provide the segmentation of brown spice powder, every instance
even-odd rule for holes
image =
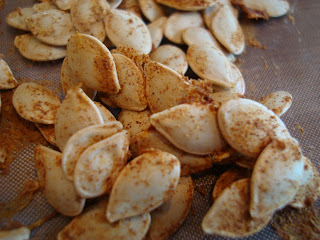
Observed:
[[[25,148],[31,144],[39,144],[48,145],[48,144],[37,129],[33,123],[23,119],[18,115],[13,106],[12,101],[13,90],[9,90],[7,91],[2,91],[1,94],[2,106],[0,118],[0,145],[2,146],[7,150],[8,156],[7,160],[3,163],[0,163],[0,174],[4,175],[8,174],[9,170],[9,166],[16,156],[20,152]]]

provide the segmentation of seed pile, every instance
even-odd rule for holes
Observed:
[[[267,225],[276,211],[288,205],[297,208],[304,208],[313,204],[320,196],[320,180],[318,172],[309,159],[303,155],[298,142],[293,138],[280,118],[290,107],[293,97],[287,92],[275,92],[258,102],[245,98],[245,82],[239,69],[232,63],[245,49],[245,39],[238,20],[239,6],[251,18],[281,17],[289,11],[288,1],[233,1],[226,0],[186,1],[162,0],[116,1],[94,0],[56,0],[36,4],[30,8],[18,9],[7,16],[7,22],[10,26],[32,32],[16,37],[14,44],[23,56],[33,61],[48,61],[64,58],[61,70],[61,84],[66,97],[62,102],[48,89],[31,82],[18,85],[8,65],[1,58],[0,65],[0,89],[15,89],[12,100],[14,108],[22,118],[35,123],[50,144],[56,146],[56,150],[40,145],[35,148],[35,162],[40,184],[49,203],[61,214],[76,218],[58,234],[58,239],[166,239],[179,228],[190,209],[194,191],[194,183],[190,175],[212,167],[216,163],[236,163],[239,167],[222,175],[214,189],[214,203],[203,219],[201,225],[204,233],[236,238],[256,233]],[[92,101],[97,98],[107,106],[123,108],[117,121],[108,109],[98,102]],[[83,212],[86,200],[101,197],[98,203]],[[189,66],[200,79],[194,80],[184,76]],[[173,44],[160,45],[164,35]],[[177,45],[188,45],[186,54]],[[6,158],[5,151],[0,157]],[[23,237],[27,238],[24,230]]]

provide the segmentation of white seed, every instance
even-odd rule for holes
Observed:
[[[120,173],[115,182],[112,189],[106,213],[107,219],[112,222],[125,218],[142,214],[150,211],[156,208],[169,199],[175,189],[180,177],[180,164],[178,159],[174,155],[153,149],[130,161]]]
[[[89,126],[80,130],[70,137],[65,146],[62,153],[62,168],[66,177],[70,180],[74,180],[74,169],[77,162],[81,155],[86,149],[94,144],[107,138],[122,130],[122,123],[118,122],[105,123],[105,124]]]
[[[121,54],[113,54],[114,61],[116,66],[118,79],[120,84],[121,89],[118,94],[109,95],[109,99],[118,107],[129,110],[140,111],[144,110],[147,107],[146,90],[145,91],[146,85],[145,80],[141,71],[131,59]]]
[[[70,12],[73,24],[77,31],[81,33],[91,35],[103,42],[106,36],[106,33],[103,21],[104,15],[105,17],[106,12],[109,8],[108,2],[105,0],[76,0],[78,1],[73,1]]]
[[[190,46],[187,51],[187,58],[189,65],[196,74],[200,77],[204,79],[208,80],[217,85],[230,88],[236,85],[235,79],[232,78],[230,62],[226,58],[222,52],[214,46],[206,44],[202,44],[200,45],[196,44]]]
[[[303,173],[304,162],[298,142],[290,137],[285,139],[272,141],[260,154],[253,169],[251,181],[251,188],[250,213],[252,217],[262,217],[272,213],[278,209],[282,208],[292,201],[298,190]]]
[[[194,190],[194,184],[192,179],[190,176],[180,178],[179,182],[172,197],[164,203],[157,209],[151,212],[151,224],[147,235],[145,240],[164,240],[168,239],[171,234],[178,230],[178,229],[183,222],[187,215],[190,209],[193,198]]]
[[[68,40],[74,33],[75,35],[75,30],[71,21],[70,14],[60,10],[53,9],[34,14],[30,17],[25,20],[29,27],[33,35],[43,42],[50,45],[59,46],[63,46],[67,45]]]
[[[118,9],[121,9],[131,13],[142,19],[142,15],[139,4],[138,0],[123,0],[119,6]]]
[[[215,201],[223,191],[227,188],[231,186],[231,184],[241,179],[247,178],[250,177],[249,171],[245,169],[239,168],[231,168],[223,173],[218,179],[215,184],[214,187],[212,194],[213,201]]]
[[[61,67],[61,72],[60,79],[62,87],[63,90],[65,95],[67,94],[68,90],[69,90],[74,86],[78,85],[80,82],[71,69],[68,62],[68,57],[65,57]],[[89,88],[84,84],[81,85],[82,90],[86,93],[89,98],[94,99],[97,93],[97,91]]]
[[[184,74],[185,74],[188,68],[188,64],[186,56],[184,52],[179,48],[173,45],[162,45],[156,49],[151,53],[150,54],[150,58],[154,61],[159,62],[165,65],[179,73]]]
[[[209,95],[213,101],[213,105],[218,108],[220,108],[220,106],[229,101],[229,100],[242,98],[243,96],[240,94],[229,91],[223,91],[221,92],[217,92],[209,94]]]
[[[9,26],[16,28],[21,30],[28,31],[30,30],[26,22],[25,21],[26,18],[30,17],[37,12],[32,8],[17,8],[17,9],[7,15],[9,16],[6,17],[6,21]]]
[[[304,166],[303,173],[298,190],[293,200],[290,204],[291,207],[299,208],[303,208],[311,206],[316,202],[320,195],[320,180],[319,173],[317,168],[307,157],[303,157],[304,161]]]
[[[55,4],[59,9],[64,10],[68,10],[70,9],[72,4],[75,1],[73,0],[53,0]]]
[[[196,11],[204,9],[211,6],[215,5],[217,1],[215,0],[204,0],[200,1],[196,0],[155,0],[159,3],[170,7],[176,9],[186,11]]]
[[[246,156],[255,158],[258,157],[262,150],[274,139],[285,138],[291,136],[283,122],[271,111],[261,104],[252,100],[239,98],[235,100],[231,100],[221,106],[218,112],[219,127],[225,139],[231,147]]]
[[[54,124],[47,124],[35,123],[36,127],[38,128],[42,135],[45,139],[48,142],[54,146],[56,146],[57,148],[55,133],[55,128]]]
[[[167,20],[167,17],[160,17],[147,25],[148,28],[151,36],[152,42],[152,49],[154,49],[158,48],[163,38],[164,32],[164,27]]]
[[[289,11],[290,5],[289,7],[289,2],[286,0],[233,0],[232,3],[238,5],[247,13],[249,18],[262,18],[267,19],[270,17],[279,17],[284,15]]]
[[[192,27],[185,29],[182,34],[183,40],[188,46],[190,46],[194,44],[202,45],[203,44],[207,44],[212,45],[219,49],[221,46],[214,37],[211,33],[211,32],[206,29],[203,27]]]
[[[244,50],[245,46],[245,41],[243,33],[240,25],[237,19],[234,15],[231,10],[228,6],[221,6],[217,11],[217,12],[212,19],[211,27],[210,28],[214,35],[221,44],[232,53],[237,55],[241,54]]]
[[[58,211],[64,215],[69,216],[75,216],[81,213],[85,203],[85,199],[81,199],[76,192],[73,182],[69,181],[65,176],[62,170],[61,165],[61,153],[48,148],[44,146],[38,145],[35,149],[35,166],[38,172],[38,176],[41,188],[43,187],[45,196],[51,205]]]
[[[223,139],[218,126],[216,110],[212,109],[206,105],[194,104],[182,104],[177,106],[176,106],[158,113],[153,114],[150,119],[151,124],[173,144],[178,148],[186,152],[201,155],[207,155],[221,150],[227,145]]]
[[[182,75],[178,74],[177,72],[162,64],[152,61],[145,65],[144,73],[146,78],[146,93],[149,109],[154,113],[162,111],[176,105],[180,104],[185,96],[186,89],[188,88],[188,84],[185,80]]]
[[[17,82],[8,64],[2,59],[0,59],[0,90],[9,89],[15,88],[17,86]]]
[[[122,110],[120,114],[119,113],[118,121],[119,121],[123,124],[123,128],[129,132],[131,137],[131,138],[138,133],[148,129],[151,125],[150,121],[151,111],[148,109],[139,112],[135,111],[127,110]]]
[[[273,111],[278,117],[281,117],[290,107],[292,103],[292,96],[290,93],[283,91],[278,91],[270,94],[263,98],[260,102],[269,109]]]
[[[33,8],[35,12],[39,13],[40,12],[46,11],[52,9],[58,9],[56,5],[55,5],[51,2],[41,2],[43,3],[34,4],[32,8]]]
[[[9,230],[1,230],[0,233],[0,239],[3,240],[24,240],[29,239],[30,235],[30,229],[26,227],[20,227],[20,228]]]
[[[303,173],[304,162],[299,144],[292,137],[280,140],[276,140],[270,143],[262,152],[259,156],[253,170],[251,181],[250,194],[250,213],[252,217],[263,217],[270,214],[290,203],[293,199],[298,189]]]
[[[152,148],[156,148],[161,150],[172,154],[178,158],[181,164],[181,176],[185,176],[201,172],[213,166],[213,162],[210,156],[201,156],[185,152],[177,148],[167,140],[164,136],[154,129],[150,128],[150,129],[141,132],[132,137],[131,142],[130,148],[134,156],[137,156],[141,154],[147,149]]]
[[[226,237],[237,238],[248,236],[253,234],[263,229],[268,223],[272,216],[272,213],[261,218],[252,218],[249,213],[250,193],[250,179],[246,178],[247,179],[242,179],[235,182],[229,187],[224,190],[219,197],[215,200],[213,205],[205,216],[202,221],[202,228],[205,233],[210,234],[215,234]]]
[[[139,5],[142,12],[145,17],[151,22],[157,19],[158,18],[165,16],[165,12],[163,6],[159,4],[154,0],[139,0]]]
[[[70,137],[78,131],[86,127],[93,125],[99,124],[103,124],[103,119],[101,115],[99,110],[93,102],[79,87],[75,86],[69,90],[57,113],[56,118],[55,127],[56,141],[59,148],[63,151],[65,145]]]
[[[138,216],[121,220],[115,224],[112,224],[108,222],[105,216],[105,209],[107,205],[107,201],[103,200],[91,207],[88,211],[77,217],[72,220],[58,235],[57,240],[89,240],[102,240],[100,239],[109,240],[113,240],[117,239],[126,240],[142,240],[148,230],[151,220],[150,214],[146,213]]]
[[[231,68],[231,72],[232,78],[236,83],[236,85],[234,87],[230,88],[226,88],[214,85],[213,84],[212,89],[216,92],[228,91],[236,93],[243,95],[245,94],[245,82],[241,72],[240,71],[236,66],[235,64],[231,63],[230,64]]]
[[[122,0],[108,0],[108,4],[109,4],[111,9],[114,9],[118,7],[122,2]]]
[[[203,26],[203,21],[200,13],[198,12],[175,12],[169,17],[166,23],[164,33],[167,38],[172,42],[178,44],[184,44],[182,37],[182,34],[185,29],[192,27],[199,27]]]
[[[22,55],[26,58],[31,60],[38,61],[48,61],[60,59],[65,57],[66,55],[66,49],[65,47],[61,47],[48,45],[42,42],[35,37],[30,34],[26,34],[24,35],[20,35],[15,37],[14,44]]]
[[[116,119],[112,113],[104,106],[101,103],[97,102],[94,101],[94,103],[97,107],[98,108],[101,115],[103,119],[104,123],[107,123],[116,121]]]
[[[147,54],[151,51],[152,47],[152,42],[150,34],[148,29],[146,25],[140,18],[133,14],[122,10],[111,9],[113,10],[108,11],[105,18],[105,28],[108,36],[111,41],[118,47],[123,46],[130,47],[134,48],[137,52]]]
[[[129,156],[128,152],[129,150],[130,137],[127,131],[121,131],[111,136],[88,147],[81,155],[76,163],[74,171],[74,181],[75,187],[79,195],[84,198],[92,198],[100,196],[110,191],[116,178],[117,178],[120,172],[126,164]]]
[[[48,89],[38,84],[31,82],[27,83],[24,83],[18,86],[13,95],[12,99],[13,105],[19,115],[25,119],[37,123],[52,124],[55,122],[57,111],[60,106],[60,99],[53,93]]]
[[[72,36],[69,40],[67,47],[68,61],[69,66],[74,75],[79,81],[83,83],[88,87],[99,91],[103,91],[109,93],[117,93],[120,89],[120,85],[117,76],[116,67],[111,54],[109,50],[96,38],[92,36],[84,34],[77,34]]]

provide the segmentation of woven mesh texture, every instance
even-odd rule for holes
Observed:
[[[320,129],[319,125],[320,99],[320,25],[319,17],[320,13],[320,0],[301,1],[291,0],[291,15],[295,19],[294,23],[287,16],[267,21],[243,21],[243,24],[249,25],[257,40],[266,47],[266,50],[255,48],[248,46],[244,54],[240,55],[241,63],[240,68],[244,76],[247,86],[246,96],[257,100],[273,91],[282,90],[290,92],[293,97],[293,103],[291,108],[282,118],[293,137],[297,138],[301,144],[304,154],[310,157],[312,161],[319,169],[320,165]],[[5,17],[17,7],[29,7],[37,2],[33,0],[6,0],[4,7],[0,11],[0,53],[4,55],[4,60],[8,63],[17,79],[28,79],[40,83],[44,81],[52,83],[50,87],[61,99],[63,95],[60,85],[60,69],[62,60],[45,63],[37,63],[24,59],[13,46],[14,37],[25,32],[10,28],[5,21]],[[196,191],[191,211],[180,229],[169,239],[173,240],[192,239],[226,239],[216,236],[210,236],[203,234],[200,225],[203,217],[212,204],[211,193],[217,178],[227,167],[218,166],[200,175],[194,176],[196,186],[200,186],[208,195],[203,195]],[[36,179],[36,173],[32,161],[34,144],[26,145],[24,150],[16,153],[17,157],[11,165],[9,175],[0,178],[0,201],[4,202],[14,198],[26,179]],[[13,218],[24,224],[30,224],[54,211],[44,197],[39,191],[35,196],[30,205]],[[59,216],[47,222],[39,228],[32,231],[32,236],[36,239],[54,239],[57,233],[69,222],[70,218]],[[280,239],[269,225],[264,230],[248,239]],[[297,123],[304,129],[304,135],[297,127]]]

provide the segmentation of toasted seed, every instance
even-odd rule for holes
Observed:
[[[194,183],[191,177],[181,177],[172,197],[164,203],[157,209],[151,212],[151,224],[145,240],[164,240],[168,239],[171,234],[178,230],[181,225],[188,214],[189,210],[190,210],[194,192]]]
[[[142,19],[142,15],[139,4],[138,0],[123,0],[119,6],[118,9],[121,9],[131,13]]]
[[[152,42],[152,49],[154,49],[158,48],[163,38],[164,31],[164,27],[166,23],[167,19],[167,17],[160,17],[147,25],[148,28],[151,36]]]
[[[209,95],[213,101],[213,105],[218,108],[220,108],[220,106],[229,101],[229,100],[242,98],[243,96],[240,94],[229,91],[223,91],[221,92],[217,92],[209,94]]]
[[[231,63],[230,64],[231,68],[231,72],[232,78],[236,83],[236,85],[234,87],[230,88],[226,88],[219,86],[212,86],[213,90],[216,92],[228,91],[241,94],[242,95],[246,94],[245,93],[245,82],[241,72],[240,71],[236,66],[235,64]]]
[[[109,95],[110,100],[117,106],[123,109],[139,111],[143,110],[147,107],[146,90],[145,91],[146,85],[145,80],[142,73],[139,69],[131,59],[123,55],[119,54],[113,54],[113,56],[117,71],[117,74],[119,81],[121,89],[118,93],[113,95]]]
[[[103,119],[104,123],[106,123],[116,121],[116,119],[112,113],[104,106],[101,103],[97,102],[94,101],[94,103],[97,107],[98,108],[101,115]]]
[[[152,128],[145,131],[139,133],[132,137],[131,142],[130,148],[134,156],[137,156],[141,154],[147,149],[152,148],[156,148],[161,150],[172,154],[178,158],[181,164],[181,176],[185,176],[201,172],[213,166],[213,162],[210,156],[201,156],[193,154],[187,153],[177,148],[173,145],[161,134],[157,131]]]
[[[156,208],[170,198],[180,178],[180,164],[178,159],[174,155],[154,149],[143,154],[129,162],[120,173],[115,182],[112,189],[106,213],[107,219],[112,222],[125,218],[148,212]]]
[[[85,199],[81,199],[77,194],[75,190],[74,184],[66,178],[62,170],[61,165],[61,158],[62,154],[58,152],[41,145],[38,145],[35,149],[35,168],[37,169],[39,181],[44,190],[44,194],[51,205],[58,211],[64,215],[69,216],[75,216],[81,213],[83,209],[85,203]]]
[[[109,240],[119,239],[124,240],[142,240],[148,230],[151,220],[150,214],[146,213],[138,216],[121,220],[115,224],[112,224],[108,222],[105,216],[105,209],[107,205],[107,201],[102,201],[97,204],[91,207],[88,211],[77,217],[72,220],[58,235],[57,239],[60,240],[102,240],[100,239]]]
[[[30,235],[30,229],[26,227],[20,227],[20,228],[9,230],[1,230],[0,233],[0,239],[5,240],[24,240],[29,239]]]
[[[105,28],[108,36],[113,43],[118,47],[122,46],[134,48],[137,52],[147,54],[151,51],[152,47],[152,42],[150,34],[148,29],[146,25],[140,18],[133,14],[122,10],[111,9],[113,10],[108,11],[105,18]]]
[[[77,0],[72,3],[70,12],[73,24],[77,31],[81,33],[91,35],[103,42],[106,36],[106,33],[103,21],[106,11],[110,8],[106,0]]]
[[[57,148],[55,133],[55,126],[52,124],[47,124],[35,123],[36,127],[38,128],[42,135],[46,140],[48,142],[54,146],[56,146]]]
[[[0,59],[0,90],[9,89],[15,88],[17,86],[17,82],[8,64],[2,59]]]
[[[215,5],[217,1],[215,0],[204,0],[200,1],[196,0],[155,0],[159,3],[170,7],[176,9],[186,11],[195,11],[204,9],[211,6]]]
[[[229,62],[221,51],[215,47],[211,45],[205,44],[200,45],[196,44],[190,46],[187,51],[187,58],[189,65],[196,74],[200,77],[208,80],[217,85],[230,88],[235,86],[236,83],[231,74],[231,67]]]
[[[78,131],[82,129],[91,125],[99,124],[103,124],[103,119],[98,109],[91,99],[87,97],[87,95],[78,87],[76,86],[71,88],[68,92],[57,113],[55,125],[56,142],[62,152],[65,145],[70,137]]]
[[[211,108],[205,105],[195,104],[182,104],[177,106],[176,106],[158,113],[153,114],[150,119],[151,124],[173,144],[178,148],[186,152],[201,155],[207,155],[222,150],[226,145],[218,127],[217,116],[217,110]]]
[[[117,106],[111,101],[110,96],[102,92],[98,92],[99,100],[100,98],[101,102],[109,107],[113,108],[117,108]]]
[[[53,9],[42,12],[33,14],[33,15],[25,20],[29,27],[33,35],[43,42],[50,45],[59,46],[63,46],[67,45],[68,40],[74,33],[75,35],[75,30],[71,21],[70,14],[60,10]]]
[[[259,156],[253,170],[251,181],[250,194],[250,213],[252,217],[263,217],[272,213],[290,203],[293,199],[298,189],[303,173],[304,162],[299,144],[292,137],[280,140],[276,140],[270,143],[262,152]]]
[[[126,164],[129,156],[128,150],[129,152],[130,137],[127,131],[121,131],[111,136],[88,147],[81,155],[76,163],[74,171],[74,181],[75,187],[79,195],[84,198],[92,198],[100,196],[110,191],[116,178],[117,178],[120,172]]]
[[[53,46],[43,43],[35,37],[30,34],[26,34],[24,35],[20,35],[15,37],[14,44],[22,55],[26,58],[31,60],[38,61],[48,61],[60,59],[65,57],[66,55],[66,48],[64,47]]]
[[[72,36],[69,40],[67,47],[68,61],[69,66],[73,73],[76,78],[90,88],[100,91],[103,91],[109,93],[117,93],[120,89],[120,85],[118,80],[117,75],[115,64],[112,56],[108,49],[96,38],[92,36],[84,34],[77,34]]]
[[[122,130],[122,123],[114,121],[116,122],[111,122],[99,125],[95,125],[89,126],[78,131],[70,137],[65,146],[62,153],[62,168],[66,177],[70,180],[74,180],[74,169],[77,162],[81,155],[86,149],[94,144],[107,138],[113,135]]]
[[[144,68],[145,64],[146,64],[151,61],[151,60],[148,55],[144,54],[141,54],[133,48],[131,47],[117,47],[117,48],[112,50],[112,53],[119,54],[121,54],[129,58],[134,61],[134,62],[140,70],[142,73],[144,70]]]
[[[256,161],[256,159],[255,158],[241,157],[235,161],[235,164],[243,168],[250,169],[250,170],[254,168]]]
[[[149,109],[154,113],[162,111],[176,105],[180,104],[185,96],[186,89],[188,88],[188,84],[185,80],[182,75],[178,74],[177,72],[162,64],[152,61],[145,65],[144,73],[146,78],[146,93]]]
[[[281,117],[290,107],[292,103],[292,96],[290,93],[283,91],[278,91],[270,94],[263,98],[260,102],[269,109],[273,111],[278,117]]]
[[[184,74],[185,74],[188,68],[188,65],[185,53],[179,48],[173,45],[162,45],[156,49],[151,53],[150,54],[150,58],[154,61],[159,62],[165,65],[179,73]]]
[[[220,48],[219,44],[220,45],[211,33],[211,32],[206,29],[203,27],[192,27],[185,29],[182,34],[183,41],[189,46],[193,45],[194,44],[202,45],[203,44],[209,44],[215,46],[216,48]]]
[[[238,180],[250,177],[249,171],[245,169],[239,168],[231,168],[223,173],[218,179],[215,184],[214,187],[212,194],[212,195],[214,202],[224,190],[230,186],[232,186],[230,185]]]
[[[215,234],[226,237],[238,238],[251,235],[263,229],[267,224],[271,218],[273,214],[269,214],[261,218],[252,218],[249,213],[250,191],[250,179],[246,178],[247,179],[242,179],[235,182],[229,187],[224,190],[221,194],[215,201],[213,205],[205,216],[202,221],[202,228],[205,233],[210,234]]]
[[[284,15],[289,11],[290,5],[289,7],[289,2],[286,0],[232,0],[232,3],[241,7],[243,11],[247,13],[249,18],[256,18],[254,19],[260,18],[267,19],[270,17],[279,17]]]
[[[221,5],[217,4],[215,5],[214,5],[203,10],[203,19],[205,24],[208,29],[210,29],[212,21],[213,18],[217,11]]]
[[[241,54],[244,50],[245,46],[245,41],[243,33],[238,21],[228,6],[221,6],[217,11],[212,20],[211,26],[210,28],[214,35],[222,45],[232,53],[237,55]]]
[[[62,63],[60,79],[62,87],[63,90],[65,95],[67,94],[68,90],[69,90],[74,86],[78,85],[80,82],[71,69],[68,62],[68,57],[65,57],[63,63]],[[94,99],[97,93],[97,91],[89,88],[84,84],[81,85],[82,90],[86,93],[89,98]]]
[[[159,4],[154,0],[139,0],[139,5],[142,12],[145,17],[151,22],[157,19],[158,18],[165,16],[165,12],[163,6]]]
[[[51,124],[55,123],[55,120],[58,108],[60,107],[60,99],[53,93],[48,89],[36,83],[30,82],[28,83],[23,83],[17,87],[13,95],[12,99],[13,105],[19,115],[25,119],[34,122],[38,123]]]
[[[6,17],[6,21],[9,26],[16,28],[21,30],[28,31],[30,30],[26,22],[25,21],[26,18],[30,17],[37,12],[32,8],[17,8],[17,9],[7,15],[9,16]]]
[[[185,29],[192,27],[199,27],[203,26],[203,21],[200,13],[198,12],[175,12],[169,17],[165,25],[164,34],[171,42],[178,44],[184,44],[182,37],[182,34]]]
[[[129,132],[131,137],[131,138],[135,135],[142,131],[147,130],[151,125],[150,121],[151,111],[147,109],[139,112],[135,111],[127,110],[122,110],[120,114],[119,113],[118,121],[119,121],[123,124],[123,128]]]
[[[39,13],[40,12],[46,11],[52,9],[58,9],[56,5],[55,5],[51,2],[41,2],[43,3],[34,4],[32,8],[33,8],[35,12]]]
[[[118,7],[122,2],[122,0],[108,0],[109,5],[111,9],[114,9]]]
[[[231,100],[221,106],[218,112],[218,121],[221,132],[227,142],[236,150],[246,156],[250,157],[257,158],[263,149],[274,139],[289,137],[290,135],[284,123],[271,111],[261,104],[252,100],[246,99],[238,99],[234,100]]]
[[[317,169],[313,164],[307,157],[303,157],[304,162],[304,166],[303,173],[297,193],[294,198],[292,202],[290,204],[291,207],[299,208],[303,208],[311,206],[316,202],[320,195],[320,180],[319,173]]]
[[[55,4],[59,9],[64,10],[68,10],[70,9],[72,4],[75,1],[73,0],[53,0]]]

